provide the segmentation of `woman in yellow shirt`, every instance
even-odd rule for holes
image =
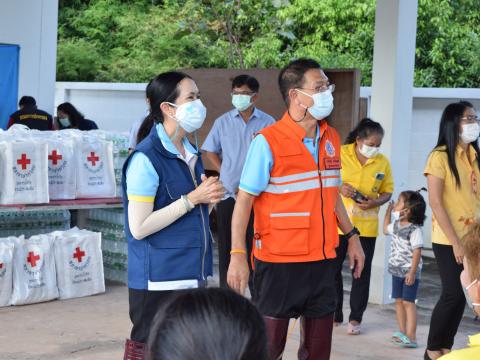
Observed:
[[[374,251],[376,238],[378,234],[378,213],[381,206],[390,200],[393,190],[393,181],[389,160],[378,151],[384,135],[384,130],[380,124],[365,117],[349,135],[341,150],[342,168],[341,172],[343,184],[340,190],[345,207],[353,224],[359,229],[361,242],[365,255],[365,266],[360,278],[353,278],[350,300],[351,313],[349,317],[348,334],[356,335],[360,333],[360,324],[368,303],[371,267]],[[346,255],[348,241],[340,234],[340,242],[337,249],[336,274],[337,308],[335,314],[335,325],[340,325],[343,321],[343,285],[341,269]]]
[[[470,309],[478,316],[480,316],[480,223],[478,219],[475,223],[469,227],[469,231],[461,240],[465,255],[464,260],[464,270],[461,274],[460,279]],[[480,333],[469,337],[469,347],[464,349],[453,351],[442,357],[441,360],[463,360],[480,359]]]
[[[480,133],[480,127],[476,113],[471,103],[462,101],[450,104],[444,110],[441,118],[438,142],[428,159],[424,173],[427,178],[429,194],[429,202],[433,212],[432,223],[432,245],[439,271],[442,285],[442,293],[433,311],[430,324],[427,349],[425,353],[425,359],[437,359],[451,350],[458,327],[462,318],[465,305],[465,300],[460,281],[460,274],[463,269],[464,250],[459,240],[466,234],[469,225],[473,223],[480,208],[480,190],[477,185],[480,178],[478,137]]]

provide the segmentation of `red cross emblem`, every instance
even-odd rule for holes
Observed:
[[[22,170],[26,170],[27,169],[27,165],[31,164],[31,160],[26,157],[28,156],[24,153],[25,154],[22,154],[20,159],[17,159],[17,164],[22,166]]]
[[[61,154],[57,153],[57,150],[53,150],[51,154],[51,155],[48,156],[48,160],[51,160],[53,165],[57,165],[58,161],[61,160],[62,160],[63,156]]]
[[[93,167],[94,166],[95,166],[97,161],[101,160],[100,159],[99,157],[95,155],[95,152],[91,152],[89,157],[87,157],[87,160],[91,162]]]
[[[84,257],[86,255],[85,252],[80,250],[80,247],[76,247],[75,253],[73,254],[73,258],[76,258],[80,264],[81,261],[82,263],[82,257]]]
[[[35,255],[33,251],[30,251],[27,258],[27,262],[30,263],[30,264],[32,268],[36,266],[37,262],[38,261],[40,260],[40,256],[39,255]]]

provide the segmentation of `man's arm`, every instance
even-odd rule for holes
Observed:
[[[243,295],[248,284],[249,274],[248,260],[246,254],[246,230],[249,220],[254,199],[254,196],[242,190],[239,190],[232,218],[232,250],[233,250],[227,275],[227,281],[230,287],[239,293]],[[235,250],[241,250],[241,252],[235,252]]]
[[[360,241],[359,236],[355,234],[348,239],[348,251],[347,249],[350,265],[350,269],[355,270],[353,275],[355,278],[359,278],[362,272],[364,267],[365,257]],[[349,233],[353,228],[353,226],[349,218],[342,201],[339,195],[335,206],[335,210],[337,217],[338,221],[338,225],[341,231],[345,234]]]
[[[221,162],[220,158],[217,153],[208,151],[205,151],[206,158],[209,160],[213,167],[213,171],[214,170],[219,173],[220,173],[221,166]]]

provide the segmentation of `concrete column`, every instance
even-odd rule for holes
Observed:
[[[374,55],[373,63],[371,108],[370,115],[372,119],[380,122],[385,129],[385,136],[381,150],[390,159],[395,182],[394,199],[408,184],[409,155],[410,136],[412,113],[412,98],[415,56],[416,26],[418,0],[377,0],[375,24]],[[370,297],[369,301],[378,304],[385,304],[390,302],[391,284],[391,278],[387,271],[387,263],[390,250],[390,238],[383,236],[382,228],[385,205],[380,214],[380,234],[377,240],[372,270]]]
[[[36,98],[38,107],[52,113],[54,109],[54,98],[56,74],[56,61],[58,14],[58,0],[17,0],[13,1],[2,1],[0,7],[0,42],[20,45],[19,76],[19,98],[24,95],[29,95]]]

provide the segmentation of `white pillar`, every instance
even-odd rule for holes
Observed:
[[[381,123],[385,130],[385,135],[381,151],[390,159],[395,182],[394,199],[408,185],[409,151],[411,122],[412,116],[412,97],[415,57],[416,25],[418,0],[377,0],[372,81],[372,95],[370,116],[375,120]],[[380,214],[380,234],[377,240],[373,262],[370,291],[370,302],[378,304],[385,304],[390,302],[391,278],[387,271],[387,262],[390,249],[389,238],[383,236],[382,226],[385,206]]]
[[[0,10],[0,42],[5,43],[16,44],[20,46],[19,76],[19,98],[25,94],[36,98],[38,107],[51,113],[54,107],[54,98],[56,74],[56,61],[58,14],[58,0],[16,0],[14,1],[1,1]]]

